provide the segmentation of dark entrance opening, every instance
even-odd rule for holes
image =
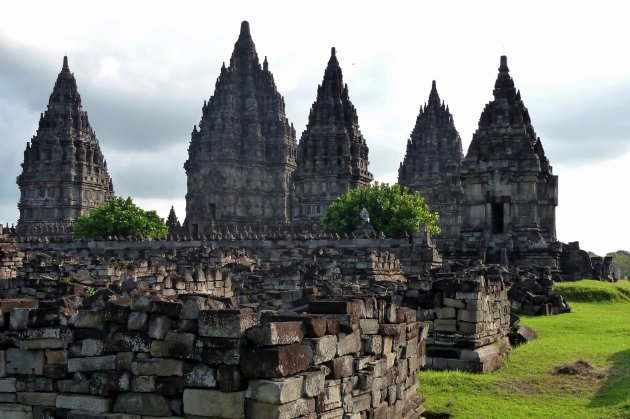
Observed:
[[[501,203],[492,203],[492,214],[491,212],[492,219],[492,233],[497,234],[504,233],[504,205]]]
[[[210,205],[210,216],[212,221],[216,221],[216,204],[212,203]]]

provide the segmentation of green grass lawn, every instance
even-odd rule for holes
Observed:
[[[572,313],[546,317],[523,316],[520,323],[529,326],[539,334],[538,339],[513,349],[509,359],[501,369],[491,374],[472,374],[460,372],[423,371],[419,373],[420,394],[426,398],[427,417],[482,418],[630,418],[630,283],[623,281],[616,283],[583,280],[575,283],[556,283],[556,290],[570,302]],[[596,369],[577,375],[551,374],[554,367],[570,363],[581,359],[589,361]]]

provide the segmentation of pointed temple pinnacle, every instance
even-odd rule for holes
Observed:
[[[432,82],[432,90],[436,90],[436,82],[434,79]]]
[[[249,37],[251,36],[250,29],[248,21],[243,21],[241,24],[241,28],[239,37]]]
[[[69,58],[65,55],[64,54],[63,63],[62,69],[65,70],[69,70],[68,59]]]
[[[331,50],[331,57],[335,57],[336,55],[336,51],[335,47],[332,47]]]
[[[509,69],[507,65],[507,57],[504,55],[503,54],[500,58],[500,63],[499,72],[509,72]]]

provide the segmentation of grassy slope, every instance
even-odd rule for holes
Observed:
[[[558,283],[556,288],[571,304],[573,313],[549,317],[523,317],[521,323],[532,327],[539,335],[539,339],[515,348],[505,366],[493,374],[477,375],[459,372],[442,372],[424,371],[419,374],[421,385],[420,393],[427,398],[425,405],[430,412],[449,414],[457,418],[630,418],[630,285],[626,280],[615,284],[584,280],[576,283]],[[549,374],[553,367],[581,359],[586,359],[601,369],[600,374],[567,376]]]

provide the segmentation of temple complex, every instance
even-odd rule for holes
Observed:
[[[210,232],[215,224],[240,226],[254,223],[269,224],[286,223],[290,215],[290,177],[296,166],[295,160],[296,154],[295,130],[286,118],[284,99],[278,92],[266,58],[261,66],[251,35],[248,21],[243,23],[228,66],[223,65],[216,83],[214,95],[203,105],[201,122],[192,130],[188,159],[184,165],[187,176],[186,215],[185,226],[190,234],[195,235]]]
[[[461,172],[464,195],[462,206],[462,223],[458,249],[453,253],[458,257],[470,257],[476,253],[479,257],[493,263],[501,261],[501,255],[513,257],[510,261],[518,265],[557,265],[555,219],[555,208],[558,203],[558,178],[554,175],[541,143],[534,130],[529,114],[509,73],[506,56],[501,56],[499,71],[493,92],[494,100],[487,104],[479,119],[479,124],[464,160]]]
[[[399,168],[398,183],[402,186],[406,186],[413,192],[419,191],[429,204],[431,211],[438,211],[440,215],[439,225],[443,231],[436,237],[436,241],[441,249],[449,246],[458,238],[461,219],[461,205],[463,194],[460,177],[461,166],[463,157],[461,139],[455,127],[453,118],[448,107],[440,99],[435,84],[433,80],[428,102],[421,108],[414,127],[407,144],[405,157]]]
[[[71,234],[73,220],[112,199],[114,195],[112,182],[107,170],[107,166],[94,131],[90,125],[87,112],[83,110],[75,78],[68,65],[68,59],[64,56],[62,69],[59,74],[50,97],[47,109],[41,116],[36,134],[26,146],[22,172],[17,179],[21,195],[18,205],[20,216],[17,228],[18,234],[28,236],[67,236]]]
[[[343,75],[333,46],[322,84],[318,86],[317,97],[311,108],[306,129],[303,133],[298,147],[297,168],[294,174],[294,194],[293,221],[299,223],[318,223],[330,204],[340,195],[350,190],[371,184],[373,177],[368,168],[368,147],[359,127],[357,112],[349,98],[348,87],[343,81]]]

